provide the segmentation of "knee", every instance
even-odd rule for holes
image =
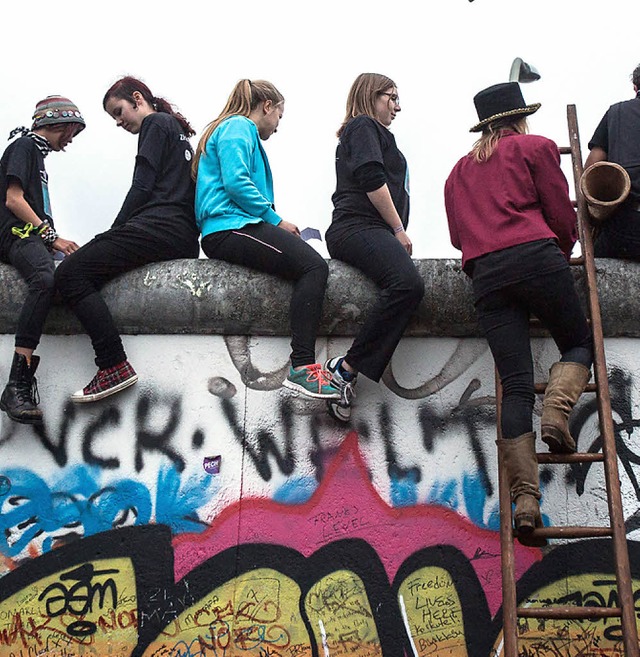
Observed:
[[[42,292],[53,293],[55,285],[53,264],[49,267],[36,269],[31,276],[27,280],[28,288],[30,292]]]
[[[394,286],[394,292],[400,295],[408,303],[413,303],[414,305],[418,305],[424,296],[425,290],[424,282],[416,270],[412,272],[408,272],[400,277]]]

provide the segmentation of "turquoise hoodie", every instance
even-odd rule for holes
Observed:
[[[243,116],[232,116],[222,122],[215,130],[209,139],[199,161],[196,185],[195,210],[197,223],[203,237],[211,233],[240,228],[244,225],[263,221],[276,225],[283,220],[274,212],[273,200],[274,196],[272,175],[266,154],[261,144],[258,131],[254,122]]]

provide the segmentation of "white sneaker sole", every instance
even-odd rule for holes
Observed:
[[[138,375],[136,374],[125,381],[113,387],[103,391],[89,395],[85,395],[82,389],[72,394],[70,398],[72,402],[81,403],[87,403],[97,401],[117,393],[127,388],[136,383],[138,379]]]
[[[330,416],[334,419],[342,423],[348,423],[351,418],[351,406],[345,406],[332,400],[327,400],[327,411]]]
[[[330,399],[334,399],[339,400],[341,397],[340,392],[336,390],[336,392],[329,395],[320,393],[314,393],[308,390],[302,386],[293,382],[287,379],[283,382],[283,386],[287,388],[300,393],[304,395],[312,398],[329,400]]]

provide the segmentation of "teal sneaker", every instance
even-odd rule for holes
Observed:
[[[331,385],[331,374],[322,368],[322,364],[316,363],[305,366],[297,371],[291,366],[289,375],[283,384],[285,387],[313,398],[328,399],[340,399],[341,395],[340,391]]]

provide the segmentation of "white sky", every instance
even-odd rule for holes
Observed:
[[[467,129],[477,121],[472,99],[479,89],[507,80],[513,58],[520,57],[537,68],[543,79],[522,86],[526,102],[542,102],[542,109],[530,118],[530,129],[567,146],[566,104],[576,104],[584,158],[588,140],[608,105],[634,96],[629,75],[640,59],[640,48],[636,48],[639,0],[413,0],[324,0],[312,3],[288,0],[212,2],[131,0],[127,3],[64,3],[33,0],[27,4],[3,2],[0,42],[5,57],[0,72],[0,148],[13,127],[29,124],[36,101],[55,92],[69,97],[81,108],[89,126],[64,153],[52,153],[47,159],[54,219],[62,236],[83,243],[110,226],[129,187],[138,138],[118,129],[101,107],[103,93],[119,77],[128,73],[144,80],[156,96],[165,96],[181,110],[199,133],[219,113],[234,83],[244,77],[272,80],[286,98],[285,113],[278,132],[265,145],[274,173],[277,212],[302,228],[313,225],[324,233],[330,222],[334,174],[335,132],[343,117],[347,92],[355,76],[364,71],[380,72],[396,80],[403,108],[391,127],[411,169],[411,207],[409,234],[414,242],[414,258],[459,257],[449,243],[442,192],[445,179],[455,162],[470,149],[475,137]],[[313,240],[309,242],[326,256],[325,245]]]

